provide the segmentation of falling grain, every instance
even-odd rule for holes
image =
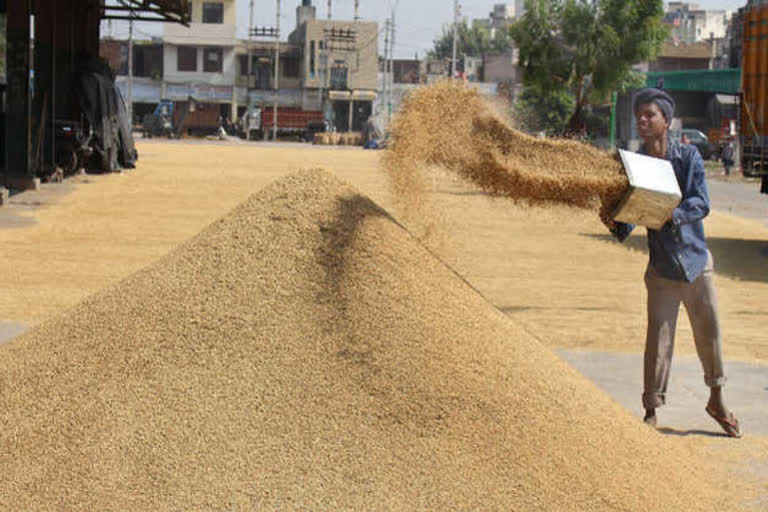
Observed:
[[[557,203],[582,208],[612,211],[628,189],[628,181],[619,163],[608,153],[592,146],[573,141],[536,138],[514,129],[490,102],[482,98],[478,92],[459,82],[447,80],[415,91],[405,101],[393,123],[391,148],[385,156],[384,162],[392,180],[394,192],[414,209],[423,197],[421,171],[430,166],[440,166],[462,177],[490,194],[535,204]]]

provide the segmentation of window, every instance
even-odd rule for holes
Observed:
[[[238,67],[239,71],[238,72],[240,76],[246,76],[248,73],[248,56],[246,55],[239,55],[238,58]]]
[[[282,75],[288,78],[295,78],[299,77],[299,58],[288,57],[287,58],[281,59]]]
[[[204,2],[202,9],[202,23],[221,24],[223,23],[223,4],[216,2]]]
[[[310,77],[314,77],[315,69],[315,41],[313,40],[311,41],[310,42]]]
[[[342,60],[340,65],[337,61],[331,71],[331,88],[337,90],[345,90],[349,87],[347,86],[348,72],[348,68],[344,64]]]
[[[223,52],[221,48],[205,48],[203,55],[203,72],[209,72],[220,73],[223,69],[222,61],[223,59]]]
[[[177,49],[177,71],[197,71],[197,47],[178,46]]]

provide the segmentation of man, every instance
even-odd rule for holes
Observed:
[[[732,141],[728,141],[724,146],[721,155],[721,159],[724,167],[725,175],[730,177],[731,168],[734,164],[734,150]]]
[[[645,411],[644,422],[656,426],[656,409],[665,402],[674,343],[676,323],[681,302],[686,306],[693,330],[696,349],[704,370],[705,384],[710,387],[710,397],[705,409],[730,437],[741,437],[739,423],[723,402],[722,387],[726,380],[723,369],[721,338],[713,276],[713,261],[705,240],[702,220],[710,210],[703,160],[695,147],[670,140],[667,134],[674,110],[674,100],[661,89],[650,88],[639,91],[635,96],[633,104],[639,136],[644,141],[640,153],[671,161],[684,198],[660,230],[648,229],[649,262],[644,280],[648,291],[648,319],[644,366],[644,392],[642,398]],[[603,214],[603,221],[620,242],[626,238],[635,226],[616,222]]]

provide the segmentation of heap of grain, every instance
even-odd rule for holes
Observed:
[[[0,502],[5,510],[55,509],[124,510],[388,509],[575,510],[725,510],[732,496],[719,483],[727,479],[675,438],[664,438],[635,419],[519,328],[425,249],[382,209],[326,172],[306,171],[284,179],[260,192],[163,259],[0,348]]]
[[[398,196],[413,194],[413,187],[419,187],[418,173],[427,167],[435,165],[456,173],[491,194],[534,203],[554,203],[612,211],[627,191],[628,181],[619,163],[608,153],[589,145],[573,141],[536,138],[514,129],[499,111],[476,91],[461,82],[447,80],[416,90],[406,99],[393,123],[391,149],[385,156],[384,162],[391,175]]]

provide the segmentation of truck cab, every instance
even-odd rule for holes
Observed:
[[[241,118],[239,124],[239,134],[247,140],[260,139],[263,135],[261,117],[261,109],[257,107],[253,106],[248,108]]]

